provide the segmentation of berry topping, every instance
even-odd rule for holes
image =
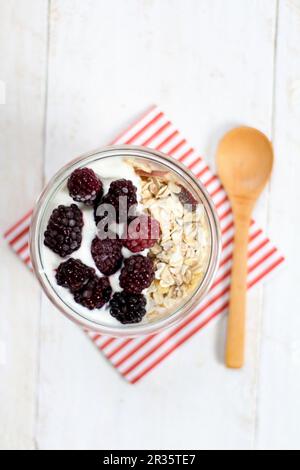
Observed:
[[[75,301],[85,307],[91,310],[101,308],[104,304],[108,302],[110,298],[112,293],[112,289],[110,285],[109,278],[105,277],[98,278],[95,274],[88,282],[80,291],[75,292],[74,297]]]
[[[104,196],[101,201],[101,205],[111,205],[114,209],[105,214],[103,212],[99,213],[99,203],[95,204],[94,212],[96,224],[105,217],[108,216],[108,224],[115,222],[123,221],[127,219],[128,212],[130,208],[132,208],[130,212],[134,212],[132,206],[135,206],[137,203],[137,194],[136,196],[137,189],[130,180],[122,179],[114,181],[110,184],[109,191]]]
[[[152,218],[145,215],[142,215],[130,220],[127,230],[127,235],[125,232],[123,235],[123,245],[131,251],[135,253],[143,251],[145,249],[153,247],[155,243],[160,237],[161,233],[160,226],[159,222],[155,219]]]
[[[104,274],[108,276],[114,274],[121,266],[123,258],[122,253],[122,243],[119,239],[115,238],[107,238],[102,240],[97,237],[93,239],[91,247],[91,253],[95,263],[98,269]]]
[[[103,187],[102,183],[98,177],[92,169],[86,168],[76,169],[71,175],[68,180],[67,186],[68,186],[70,196],[77,202],[81,202],[87,205],[92,205],[96,199],[100,199],[103,194]]]
[[[179,194],[178,195],[180,202],[184,205],[190,205],[192,210],[195,210],[197,206],[199,203],[194,197],[187,189],[182,186],[180,186],[181,188],[181,190]]]
[[[140,322],[146,313],[146,297],[142,294],[132,294],[124,292],[116,292],[110,301],[110,314],[123,324],[136,323]]]
[[[64,287],[69,288],[71,292],[75,292],[83,288],[88,282],[95,274],[95,270],[93,268],[89,267],[83,263],[78,259],[71,258],[66,261],[60,264],[57,269],[56,276],[57,284]]]
[[[110,184],[110,187],[107,195],[108,195],[111,202],[115,208],[118,208],[119,200],[117,200],[121,197],[127,197],[127,206],[128,208],[133,205],[137,204],[137,197],[136,195],[137,189],[130,180],[122,179],[114,181]]]
[[[83,221],[82,211],[74,204],[70,206],[59,205],[56,209],[54,209],[50,217],[44,236],[44,244],[54,252],[63,257],[71,254],[81,246]]]
[[[149,287],[154,278],[154,268],[153,263],[151,259],[140,255],[135,255],[128,258],[124,260],[124,267],[122,268],[119,280],[120,280],[120,286],[127,292],[135,294],[141,293],[143,289]]]

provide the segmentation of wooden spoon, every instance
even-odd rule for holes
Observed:
[[[244,363],[245,317],[247,274],[247,263],[249,228],[254,205],[270,176],[273,163],[273,151],[271,142],[264,134],[253,128],[241,127],[232,130],[226,134],[220,142],[217,151],[217,164],[219,176],[231,202],[235,225],[235,232],[230,297],[226,352],[225,359],[226,365],[231,368],[241,368]]]

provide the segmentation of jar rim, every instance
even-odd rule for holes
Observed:
[[[206,189],[187,167],[175,159],[159,151],[144,147],[129,145],[114,145],[100,148],[82,155],[72,160],[62,167],[50,180],[37,200],[33,213],[30,231],[30,252],[33,269],[43,290],[54,305],[67,317],[85,329],[114,337],[132,337],[156,333],[168,327],[173,326],[190,314],[209,289],[215,277],[219,264],[221,253],[221,235],[219,221],[215,207]],[[70,174],[75,168],[80,167],[83,163],[87,165],[95,160],[108,158],[112,156],[142,158],[167,167],[187,183],[199,196],[206,212],[211,238],[211,246],[210,257],[205,274],[199,285],[185,303],[181,305],[172,313],[164,318],[158,319],[150,323],[144,323],[116,326],[101,325],[81,315],[62,301],[44,272],[41,253],[40,238],[40,229],[45,209],[56,189],[66,177],[66,174]]]

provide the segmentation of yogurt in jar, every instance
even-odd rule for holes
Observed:
[[[140,323],[154,323],[173,314],[191,297],[204,278],[208,267],[211,250],[211,234],[206,211],[201,201],[195,198],[189,190],[185,188],[174,172],[166,171],[163,167],[151,166],[129,156],[125,158],[117,155],[101,159],[94,155],[94,160],[80,167],[92,169],[103,183],[103,194],[107,193],[111,183],[121,179],[130,180],[137,189],[138,214],[145,213],[159,225],[161,232],[158,239],[144,238],[150,248],[134,253],[123,247],[122,254],[124,259],[140,254],[151,258],[154,270],[154,278],[143,291],[146,303],[146,314]],[[91,310],[75,301],[73,293],[67,288],[58,285],[55,277],[57,268],[69,258],[78,259],[87,266],[93,268],[98,278],[103,276],[95,264],[91,251],[91,245],[97,234],[97,227],[95,222],[93,207],[73,201],[67,186],[69,174],[49,198],[42,220],[39,233],[43,235],[53,211],[60,205],[69,206],[75,203],[82,213],[83,221],[81,247],[64,259],[42,243],[40,245],[40,255],[44,274],[58,297],[73,313],[102,327],[122,327],[121,323],[110,314],[108,302],[101,308]],[[121,268],[114,274],[108,277],[113,293],[122,291],[119,281]],[[134,280],[140,286],[138,278],[140,270]],[[118,234],[122,233],[124,227],[120,226]],[[133,250],[127,239],[126,244]]]

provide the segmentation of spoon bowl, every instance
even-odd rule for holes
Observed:
[[[224,186],[230,198],[243,198],[255,201],[262,191],[270,176],[273,164],[273,149],[270,141],[263,133],[256,129],[248,127],[240,127],[230,131],[224,136],[219,145],[217,153],[217,162],[218,172]]]

